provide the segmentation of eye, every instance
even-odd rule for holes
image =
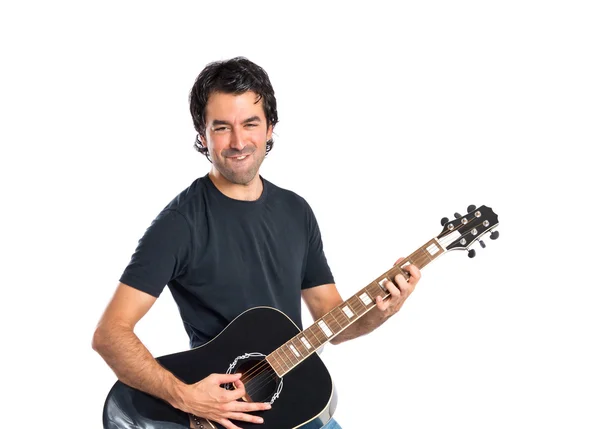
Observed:
[[[213,131],[218,132],[223,132],[227,130],[228,128],[224,126],[219,127],[213,129],[215,130]]]
[[[246,124],[246,127],[248,127],[252,128],[258,126],[258,124],[254,123],[250,123]]]

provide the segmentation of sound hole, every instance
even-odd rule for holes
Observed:
[[[247,402],[270,402],[272,397],[276,393],[280,380],[270,365],[263,358],[248,358],[238,363],[232,373],[242,373],[241,381],[244,383],[246,394],[240,399]],[[223,387],[229,390],[237,389],[231,382]]]

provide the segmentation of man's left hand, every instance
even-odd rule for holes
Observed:
[[[390,293],[390,297],[385,300],[378,296],[376,299],[377,308],[388,318],[399,311],[405,301],[415,288],[421,277],[420,270],[415,266],[411,264],[404,267],[403,269],[411,274],[408,282],[402,274],[399,274],[394,277],[395,284],[388,280],[383,284]],[[394,264],[396,265],[406,258],[402,257]]]

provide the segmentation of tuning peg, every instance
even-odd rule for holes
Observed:
[[[479,240],[479,244],[480,244],[482,248],[486,248],[486,244],[481,240]]]
[[[490,238],[493,240],[495,240],[499,237],[499,233],[498,231],[494,231],[490,234]]]
[[[475,210],[476,208],[476,206],[474,205],[469,205],[467,209],[468,212],[471,212]]]
[[[443,226],[450,220],[446,217],[445,217],[441,219],[441,225]]]
[[[459,218],[462,216],[460,214],[456,212],[455,214],[454,212],[454,217],[458,219]]]
[[[476,253],[474,249],[470,249],[468,252],[469,259],[470,258],[472,258],[476,256]]]

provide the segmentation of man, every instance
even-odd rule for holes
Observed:
[[[105,360],[122,382],[166,401],[178,409],[219,423],[228,429],[236,429],[235,420],[261,423],[262,419],[249,413],[270,408],[268,404],[238,401],[244,394],[244,387],[238,375],[214,374],[194,384],[185,384],[157,363],[133,331],[136,324],[149,310],[167,283],[177,304],[192,347],[197,347],[213,338],[234,318],[246,309],[261,305],[273,307],[285,312],[300,328],[302,298],[315,321],[342,302],[325,257],[317,221],[307,202],[295,193],[277,187],[260,176],[259,168],[273,145],[272,134],[278,119],[274,91],[264,70],[247,59],[239,57],[226,61],[210,63],[199,75],[190,93],[190,109],[197,134],[196,148],[213,163],[207,175],[196,180],[161,211],[142,237],[94,334],[93,347]],[[407,268],[411,275],[408,283],[401,275],[385,285],[392,296],[386,300],[377,299],[377,311],[371,311],[332,340],[336,344],[370,332],[399,310],[420,279],[420,271],[412,265]],[[226,391],[220,385],[233,382],[238,389]],[[332,420],[325,426],[329,429],[340,427]]]

